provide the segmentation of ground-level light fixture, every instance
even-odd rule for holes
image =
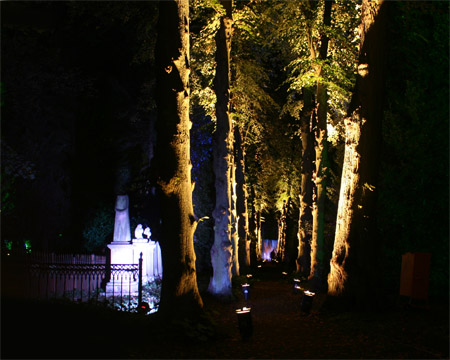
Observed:
[[[244,297],[245,300],[248,301],[250,296],[250,284],[246,283],[247,284],[242,284],[242,290]]]
[[[251,274],[247,274],[246,277],[248,278],[252,278],[253,275]]]
[[[148,303],[146,302],[141,301],[139,304],[138,308],[138,312],[141,314],[145,315],[150,311],[150,307]]]
[[[303,295],[301,305],[301,311],[307,314],[309,314],[312,306],[314,295],[315,297],[315,293],[307,290],[303,292]]]
[[[253,332],[252,320],[251,315],[251,308],[247,307],[243,307],[242,309],[237,309],[236,312],[238,321],[238,325],[241,336],[242,339],[245,340],[251,337]]]
[[[293,293],[296,294],[300,293],[302,290],[301,286],[300,285],[301,282],[300,279],[298,279],[294,278],[293,281]]]

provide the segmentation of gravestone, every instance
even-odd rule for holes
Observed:
[[[115,211],[116,211],[113,241],[107,245],[111,253],[111,265],[118,264],[139,264],[140,253],[143,253],[142,278],[143,284],[162,277],[162,270],[161,251],[159,243],[151,240],[151,232],[149,227],[143,228],[142,224],[138,224],[134,232],[134,239],[131,239],[130,223],[129,216],[129,200],[127,195],[118,195],[116,202]],[[125,279],[119,277],[113,278],[106,284],[106,290],[107,296],[114,294],[127,293],[136,294],[138,290],[138,279],[134,280],[131,276],[126,276]]]

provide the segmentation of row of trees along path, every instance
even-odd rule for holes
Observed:
[[[161,200],[161,237],[162,259],[165,272],[162,287],[160,311],[168,315],[194,313],[203,306],[196,284],[195,255],[193,245],[193,235],[198,223],[193,212],[190,153],[189,82],[190,65],[189,46],[189,7],[187,1],[178,0],[173,2],[161,2],[158,25],[158,37],[155,54],[158,94],[156,98],[158,113],[156,128],[158,136],[153,162],[157,187]],[[373,134],[379,134],[381,119],[380,111],[371,111],[379,108],[382,91],[381,81],[382,65],[376,59],[381,53],[383,34],[380,22],[373,26],[378,15],[383,19],[380,2],[375,4],[364,2],[362,12],[361,54],[359,60],[360,77],[358,77],[346,125],[346,142],[340,201],[338,208],[335,242],[328,281],[329,293],[336,297],[346,297],[348,303],[367,304],[373,296],[373,270],[377,267],[368,259],[373,259],[372,237],[375,182],[377,163],[377,136],[371,141]],[[231,13],[232,0],[222,0],[221,5],[225,8],[216,37],[216,73],[214,81],[214,90],[217,96],[216,107],[217,127],[214,137],[213,165],[215,176],[214,242],[211,251],[211,263],[214,270],[208,290],[214,295],[225,296],[231,295],[231,280],[234,275],[239,275],[237,236],[232,220],[236,217],[236,209],[231,204],[233,177],[233,128],[229,114],[230,80]],[[323,271],[323,212],[325,183],[323,178],[325,166],[322,162],[326,157],[326,90],[320,80],[317,85],[317,141],[315,178],[317,203],[312,207],[313,228],[317,234],[312,236],[310,278],[315,280],[315,288],[326,280]],[[325,58],[328,44],[327,36],[323,35],[318,57]],[[330,24],[331,1],[325,3],[324,24]],[[299,260],[303,259],[303,251],[300,243]],[[369,184],[370,191],[364,191],[364,184]],[[371,71],[366,72],[370,63]],[[321,73],[320,65],[317,71]]]

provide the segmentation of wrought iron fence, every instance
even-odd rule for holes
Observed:
[[[63,298],[81,302],[90,302],[120,304],[128,300],[128,307],[119,306],[120,309],[132,310],[131,301],[133,297],[137,296],[139,300],[136,306],[142,301],[142,253],[138,264],[77,263],[79,259],[73,263],[51,262],[34,262],[32,257],[10,259],[2,263],[2,290],[7,289],[5,293],[14,296],[25,296],[30,298],[41,299]],[[49,260],[49,257],[42,257],[43,260]]]

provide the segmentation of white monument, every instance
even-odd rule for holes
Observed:
[[[113,241],[107,245],[111,252],[111,265],[132,264],[139,264],[140,253],[143,253],[142,276],[143,286],[156,278],[162,278],[162,270],[161,251],[159,243],[151,240],[151,232],[149,227],[143,228],[142,224],[138,224],[134,232],[135,239],[131,239],[129,215],[129,200],[127,195],[118,195],[116,202],[115,211],[116,211]],[[112,272],[110,281],[106,285],[106,291],[107,295],[118,294],[122,293],[125,294],[131,293],[136,294],[138,290],[138,276],[134,279],[130,272],[124,272],[120,273]]]
[[[149,226],[144,231],[141,223],[136,227],[135,234],[136,238],[132,240],[134,263],[138,263],[141,251],[143,255],[143,282],[144,284],[157,278],[162,277],[162,271],[161,250],[158,242],[151,240],[151,232]],[[143,237],[144,233],[148,237]]]

